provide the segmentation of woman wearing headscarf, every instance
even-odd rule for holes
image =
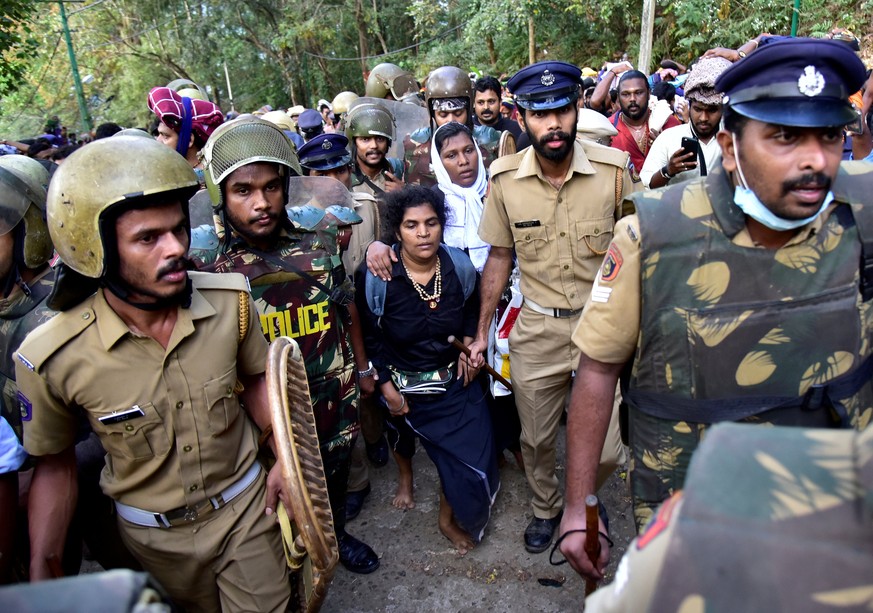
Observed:
[[[445,196],[449,216],[443,238],[444,243],[467,252],[477,271],[481,273],[491,247],[479,238],[478,229],[488,188],[488,177],[478,149],[468,128],[460,123],[452,122],[438,127],[434,134],[431,150],[431,164],[438,182],[437,187]],[[498,459],[502,462],[504,448],[510,450],[515,457],[518,465],[523,466],[519,439],[521,428],[513,395],[495,395],[488,397]],[[498,318],[508,304],[504,299],[498,309]]]

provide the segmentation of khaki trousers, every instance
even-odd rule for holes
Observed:
[[[227,505],[190,524],[164,528],[141,527],[118,518],[122,540],[143,566],[166,590],[174,601],[188,612],[286,612],[290,598],[290,582],[275,515],[265,516],[265,472],[257,480]]]
[[[570,339],[580,317],[556,318],[540,314],[524,305],[509,338],[511,376],[521,427],[521,445],[527,479],[533,493],[532,506],[536,518],[550,519],[558,515],[563,507],[563,499],[556,473],[556,439],[562,413],[566,404],[573,374],[579,363],[580,351]],[[620,439],[617,397],[604,446],[598,472],[598,488],[624,460],[624,450]]]

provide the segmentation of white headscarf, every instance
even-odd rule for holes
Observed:
[[[444,124],[435,130],[430,149],[432,167],[438,182],[438,186],[445,195],[449,218],[444,229],[443,243],[461,249],[467,249],[471,260],[478,271],[482,271],[491,246],[479,239],[478,230],[483,210],[483,199],[487,191],[488,180],[480,152],[478,152],[478,166],[476,179],[472,186],[465,188],[451,182],[436,147],[435,138],[439,130],[449,124]],[[473,144],[477,146],[474,139]]]

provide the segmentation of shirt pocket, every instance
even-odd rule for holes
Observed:
[[[164,456],[169,452],[170,443],[164,423],[154,404],[150,403],[135,405],[143,412],[143,416],[112,424],[104,424],[98,420],[105,415],[95,415],[94,429],[98,433],[107,452],[111,456],[116,455],[133,460],[146,460],[151,458]]]
[[[577,254],[579,258],[601,257],[605,254],[613,237],[614,223],[614,218],[610,216],[600,218],[576,221],[577,247]]]
[[[535,227],[514,228],[514,240],[515,248],[519,258],[531,262],[536,262],[538,270],[545,266],[551,255],[551,243],[546,226],[533,226]]]
[[[209,427],[214,438],[229,429],[239,416],[240,408],[239,400],[234,392],[237,379],[237,371],[235,366],[223,375],[204,384],[204,392],[207,410]]]

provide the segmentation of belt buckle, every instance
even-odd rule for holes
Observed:
[[[197,509],[192,507],[187,507],[185,510],[185,514],[183,518],[185,522],[193,522],[197,520],[199,514]]]

